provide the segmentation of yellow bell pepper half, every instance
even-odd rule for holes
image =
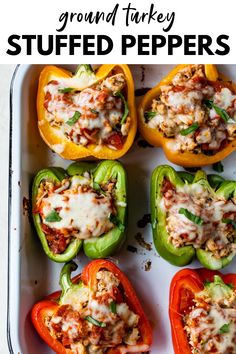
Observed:
[[[128,105],[129,115],[131,121],[128,134],[121,149],[117,150],[112,149],[105,145],[98,146],[98,145],[92,143],[85,146],[76,144],[68,139],[57,134],[57,129],[51,126],[46,116],[47,112],[46,108],[44,106],[45,96],[44,87],[50,82],[54,80],[72,78],[73,76],[71,72],[55,66],[46,66],[41,72],[39,80],[37,100],[38,126],[41,135],[46,144],[63,158],[71,160],[76,160],[84,158],[92,157],[100,159],[117,159],[124,155],[128,151],[132,144],[136,135],[137,125],[134,92],[134,85],[132,75],[128,66],[124,64],[109,64],[107,65],[101,65],[98,70],[91,75],[87,81],[82,77],[77,77],[76,83],[76,87],[72,87],[79,91],[91,86],[104,79],[111,73],[123,73],[126,80],[125,94],[124,95]]]
[[[188,167],[196,167],[203,166],[215,163],[223,159],[236,149],[236,139],[232,141],[228,141],[227,145],[212,156],[205,155],[204,153],[195,154],[191,152],[182,152],[171,149],[171,143],[175,139],[166,137],[157,129],[153,129],[145,122],[144,113],[150,109],[152,101],[160,95],[162,86],[170,84],[177,73],[189,64],[182,64],[177,66],[153,88],[146,93],[141,102],[138,111],[138,118],[139,130],[143,137],[152,145],[158,147],[162,147],[168,160],[177,165]],[[207,64],[204,67],[206,78],[210,81],[216,81],[222,84],[222,80],[225,85],[231,88],[236,92],[236,86],[223,75],[219,74],[215,65]]]

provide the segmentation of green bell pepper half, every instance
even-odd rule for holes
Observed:
[[[86,255],[90,258],[94,259],[99,258],[104,258],[113,254],[121,246],[125,239],[125,230],[127,209],[126,204],[127,203],[126,196],[127,182],[126,173],[121,163],[115,161],[105,160],[98,164],[89,162],[77,162],[73,163],[65,170],[59,167],[49,167],[38,172],[33,181],[32,194],[32,212],[34,225],[46,255],[52,260],[56,262],[67,262],[75,258],[82,246]],[[75,239],[71,241],[64,252],[60,254],[53,253],[48,244],[46,236],[41,227],[41,218],[39,213],[33,211],[36,210],[36,200],[40,183],[44,180],[48,180],[54,182],[61,182],[63,179],[77,175],[83,175],[85,171],[90,173],[94,185],[94,189],[100,189],[100,185],[107,183],[111,179],[116,179],[114,198],[117,212],[114,224],[116,225],[109,232],[98,237],[93,237],[86,240]]]
[[[215,270],[220,269],[228,265],[232,260],[235,254],[233,253],[226,257],[218,258],[214,257],[212,252],[201,249],[196,249],[190,245],[177,248],[172,243],[168,241],[169,234],[166,230],[166,214],[160,207],[162,196],[162,186],[165,178],[171,182],[175,186],[183,186],[186,184],[201,184],[214,196],[223,198],[227,200],[231,197],[236,195],[236,181],[226,181],[221,176],[215,175],[211,175],[207,176],[205,172],[201,170],[197,171],[195,175],[187,172],[176,172],[171,166],[165,165],[158,166],[153,172],[151,179],[151,217],[153,236],[155,246],[160,256],[167,260],[170,263],[177,266],[184,266],[190,263],[193,259],[196,256],[203,266],[206,268]]]
[[[107,233],[99,237],[91,238],[84,240],[83,248],[86,256],[92,259],[99,258],[103,258],[107,257],[112,254],[121,247],[125,239],[125,231],[127,208],[127,196],[126,198],[127,190],[127,180],[126,173],[121,163],[117,161],[110,160],[101,162],[98,167],[94,172],[94,182],[99,185],[103,183],[107,183],[111,179],[116,179],[115,192],[115,200],[121,205],[116,205],[117,215],[116,217],[117,221],[117,225],[111,230]]]

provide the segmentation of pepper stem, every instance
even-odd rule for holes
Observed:
[[[89,75],[93,73],[94,73],[94,72],[91,65],[89,64],[81,64],[77,66],[74,76],[75,76],[79,77],[83,72],[83,74],[85,73]]]
[[[77,268],[77,264],[74,262],[68,262],[70,263],[66,263],[63,267],[60,274],[60,281],[59,283],[62,289],[62,297],[71,287],[73,285],[71,281],[71,272],[76,270]]]

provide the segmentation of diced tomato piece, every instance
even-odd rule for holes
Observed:
[[[121,134],[120,134],[116,132],[114,133],[108,138],[106,142],[108,145],[112,145],[113,146],[118,150],[122,149],[123,147],[123,143]]]
[[[194,295],[190,290],[186,288],[182,288],[181,290],[181,294],[180,313],[185,313],[190,312],[191,308],[194,304]]]
[[[47,234],[50,234],[52,231],[52,229],[48,226],[47,225],[42,223],[41,226],[43,232]]]
[[[114,290],[113,291],[115,299],[117,303],[122,303],[124,301],[122,293],[120,289],[116,287],[112,289]]]
[[[103,90],[98,94],[97,99],[97,101],[101,103],[105,103],[109,95],[109,92],[105,90]]]
[[[67,246],[67,239],[61,234],[59,233],[55,235],[51,244],[51,248],[54,253],[59,254],[64,252]]]
[[[232,84],[231,82],[223,81],[210,81],[210,85],[213,86],[214,90],[217,92],[221,91],[222,88],[227,88],[233,92],[234,94],[233,86],[232,88]]]
[[[64,347],[69,346],[72,342],[73,344],[73,340],[69,338],[69,337],[64,335],[62,339],[62,343]]]
[[[228,140],[226,139],[224,139],[221,143],[219,150],[221,150],[225,149],[228,144]]]
[[[208,80],[204,77],[198,76],[195,77],[191,80],[196,83],[200,83],[202,86],[206,86],[208,84]]]
[[[185,86],[173,86],[173,89],[172,87],[171,91],[176,92],[180,92],[185,90]]]
[[[208,143],[205,143],[201,144],[201,148],[204,152],[206,150],[210,150],[209,145]]]
[[[162,194],[164,194],[170,190],[175,190],[174,186],[173,185],[169,180],[165,178],[162,185],[162,189],[161,190]]]
[[[70,239],[69,237],[65,237],[62,233],[58,232],[58,230],[50,228],[48,225],[42,223],[41,226],[42,230],[46,235],[47,240],[50,248],[55,254],[59,254],[64,252],[67,246],[70,241]]]
[[[64,93],[62,96],[62,100],[65,104],[69,105],[73,104],[72,96],[68,93]]]
[[[56,211],[59,212],[62,210],[62,207],[59,207],[55,208]]]
[[[86,138],[91,141],[95,141],[94,137],[97,133],[99,130],[100,129],[96,129],[90,130],[86,128],[82,129],[81,130],[82,136],[83,134],[85,138],[86,136]]]
[[[50,85],[57,85],[60,83],[56,80],[52,80],[47,84]]]
[[[51,97],[52,97],[50,92],[48,91],[47,91],[44,98],[44,107],[47,111],[48,107],[48,105],[51,99]]]

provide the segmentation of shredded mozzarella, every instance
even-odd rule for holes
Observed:
[[[189,65],[183,69],[176,75],[168,86],[162,86],[160,95],[152,101],[151,110],[154,115],[146,122],[150,128],[157,129],[162,132],[164,136],[173,139],[173,144],[169,144],[170,150],[183,152],[188,151],[196,153],[204,153],[209,150],[214,155],[221,147],[223,142],[234,139],[236,135],[236,127],[233,126],[236,121],[236,95],[227,87],[223,87],[215,88],[214,84],[206,78],[203,65]],[[231,119],[226,122],[219,113],[220,109],[224,109]],[[196,129],[187,134],[182,134],[182,132],[194,124],[198,124]],[[218,110],[210,106],[210,101],[219,108]]]
[[[74,142],[74,143],[85,146],[90,143],[111,145],[115,149],[119,149],[120,145],[114,145],[110,139],[111,135],[115,133],[119,136],[120,144],[123,144],[122,137],[127,136],[129,131],[131,122],[128,116],[125,123],[120,124],[124,111],[122,99],[114,94],[118,91],[122,90],[125,85],[125,78],[123,74],[116,74],[93,86],[84,88],[80,91],[73,90],[70,92],[63,92],[62,90],[68,88],[77,88],[76,83],[79,78],[73,78],[53,80],[44,87],[45,97],[44,106],[47,112],[46,117],[53,128],[55,128],[55,134],[59,135]],[[60,154],[63,149],[55,145],[53,149]]]
[[[61,305],[51,318],[46,318],[45,323],[54,337],[63,342],[63,338],[66,338],[67,348],[71,350],[73,354],[103,354],[110,348],[115,348],[120,345],[123,349],[128,345],[137,346],[138,351],[147,349],[142,345],[140,347],[137,343],[140,337],[140,333],[138,327],[139,316],[129,309],[129,306],[124,302],[116,304],[116,311],[112,311],[110,304],[114,301],[114,289],[116,289],[120,282],[116,275],[107,270],[101,270],[96,274],[97,282],[97,290],[91,289],[83,283],[81,283],[67,291],[62,298]],[[96,325],[91,321],[91,317],[93,321],[98,321]],[[103,292],[98,290],[103,288]],[[103,326],[99,327],[100,322]],[[87,319],[90,315],[90,320]]]
[[[111,229],[113,225],[109,220],[109,216],[112,212],[112,201],[110,196],[103,196],[99,197],[94,191],[89,190],[84,192],[78,190],[78,186],[86,184],[86,178],[81,179],[78,177],[73,177],[71,188],[63,192],[65,193],[58,193],[54,192],[43,198],[41,202],[41,215],[43,223],[51,228],[59,230],[64,229],[69,229],[74,230],[78,238],[85,239],[92,236],[97,237]],[[47,216],[55,209],[60,217],[60,221],[48,221]]]
[[[180,247],[184,245],[192,245],[196,248],[203,248],[213,252],[215,256],[219,258],[225,256],[234,251],[233,244],[236,238],[236,233],[233,227],[223,222],[224,215],[228,213],[232,215],[236,215],[236,206],[232,200],[217,199],[214,195],[211,195],[207,188],[199,183],[181,186],[177,186],[176,189],[168,192],[163,197],[159,207],[161,207],[166,215],[166,228],[169,235],[169,241],[176,247]],[[203,224],[198,224],[186,217],[186,215],[179,212],[181,208],[189,211],[194,215],[199,217],[203,220]]]

